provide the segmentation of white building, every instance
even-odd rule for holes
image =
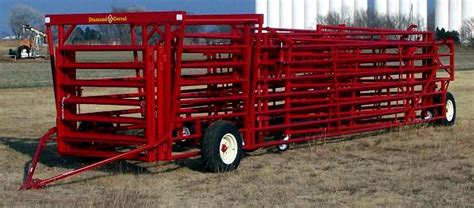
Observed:
[[[314,29],[317,23],[318,18],[327,16],[330,13],[339,13],[354,20],[353,16],[359,12],[365,12],[370,8],[372,13],[376,13],[379,15],[402,16],[408,17],[414,20],[418,20],[419,28],[426,29],[429,21],[434,21],[435,27],[444,28],[447,30],[455,30],[460,31],[464,21],[474,18],[474,0],[433,0],[435,16],[433,20],[428,20],[428,0],[255,0],[256,13],[265,14],[265,21],[264,26],[301,29]]]

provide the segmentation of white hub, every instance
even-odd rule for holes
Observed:
[[[280,144],[279,146],[278,144],[278,148],[280,151],[284,151],[288,149],[289,148],[289,144]],[[283,140],[284,141],[288,141],[290,137],[287,135],[286,135]]]
[[[219,150],[220,156],[223,162],[228,165],[233,163],[237,156],[238,152],[238,146],[236,138],[231,134],[227,132],[222,138],[219,146]]]
[[[184,137],[192,135],[191,134],[191,132],[189,128],[185,126],[184,126],[182,130],[182,134]]]
[[[431,111],[427,111],[426,110],[424,119],[427,120],[434,118],[433,117],[433,113]]]
[[[452,100],[447,100],[446,103],[446,119],[449,123],[450,122],[453,120],[454,116],[454,102],[453,104]]]

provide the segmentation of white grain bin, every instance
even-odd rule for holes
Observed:
[[[329,0],[318,0],[317,3],[317,12],[318,18],[320,17],[324,17],[323,18],[327,16],[329,12]]]
[[[449,3],[449,30],[453,30],[460,31],[461,27],[461,0],[450,0]]]
[[[399,14],[400,16],[405,18],[409,18],[411,14],[411,4],[410,0],[399,0]]]
[[[263,14],[264,16],[264,22],[263,26],[266,27],[268,22],[268,15],[267,8],[268,0],[255,0],[255,13],[258,14]]]
[[[472,0],[462,0],[462,22],[468,21],[472,18],[474,18],[474,1]]]
[[[417,5],[418,7],[417,1],[419,0],[410,0],[411,14],[412,21],[416,21],[418,17],[418,9]],[[415,22],[410,22],[413,23],[417,23]]]
[[[428,22],[428,0],[418,0],[417,3],[418,16],[419,24],[419,29],[424,30],[428,29],[427,28]]]
[[[474,1],[472,0],[462,0],[462,21],[464,24],[464,22],[469,20],[473,18],[474,18]]]
[[[305,24],[305,29],[314,29],[316,28],[317,18],[317,0],[305,0],[304,4]]]
[[[446,30],[450,29],[449,28],[449,0],[435,0],[435,27],[439,28],[439,29],[443,28]]]
[[[329,3],[329,12],[332,13],[340,14],[341,12],[342,4],[342,0],[331,0]]]
[[[387,14],[387,0],[374,0],[374,12],[377,14],[382,16]]]
[[[305,0],[293,0],[292,3],[292,25],[294,29],[304,29],[305,27]]]
[[[292,1],[290,0],[280,0],[280,27],[283,28],[292,28]]]
[[[268,0],[267,10],[268,16],[268,26],[271,27],[277,28],[280,27],[280,5],[279,0]]]
[[[399,10],[399,0],[387,0],[387,14],[392,17],[399,16],[400,11]]]
[[[474,1],[472,0],[462,0],[462,26],[464,27],[465,24],[469,21],[474,18]],[[465,34],[469,36],[468,37],[472,38],[474,35],[474,28],[471,28],[471,34]]]
[[[363,12],[367,11],[368,7],[368,1],[366,0],[355,0],[354,5],[355,10],[359,12]]]
[[[341,12],[344,16],[345,17],[350,17],[350,19],[353,19],[355,7],[355,1],[353,0],[342,0],[342,3]]]

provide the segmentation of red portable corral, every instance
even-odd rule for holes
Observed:
[[[262,28],[262,15],[253,14],[231,15],[189,15],[179,12],[159,12],[47,15],[46,19],[57,112],[57,125],[41,138],[23,189],[37,188],[69,176],[118,160],[162,161],[202,156],[204,164],[212,171],[228,171],[237,168],[244,151],[273,146],[286,151],[289,143],[300,142],[413,124],[435,122],[452,126],[455,118],[455,100],[447,90],[450,81],[454,80],[454,46],[451,40],[435,41],[432,32],[418,31],[412,26],[407,30],[375,29],[318,25],[317,30],[296,30],[272,28]],[[60,155],[105,158],[100,162],[44,180],[34,180],[33,175],[42,148],[47,140],[55,140]],[[107,45],[75,45],[70,39],[75,28],[90,25],[101,27],[120,27],[130,35],[129,40]],[[87,70],[107,75],[89,77]],[[204,27],[208,30],[195,30]],[[114,54],[121,57],[114,59]]]

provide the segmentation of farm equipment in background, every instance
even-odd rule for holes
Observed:
[[[35,28],[29,25],[22,25],[22,39],[20,39],[19,46],[15,49],[9,49],[9,55],[14,56],[18,59],[37,58],[42,58],[46,57],[41,52],[43,47],[45,47],[46,34]]]
[[[49,50],[52,67],[57,116],[56,126],[41,138],[22,189],[39,188],[59,180],[117,160],[166,161],[201,156],[204,164],[211,171],[230,171],[238,167],[244,151],[276,146],[284,152],[290,144],[421,123],[438,123],[453,126],[455,119],[455,98],[447,91],[450,81],[454,81],[454,46],[451,40],[436,41],[431,32],[417,31],[412,26],[407,30],[391,30],[318,25],[317,30],[298,30],[262,27],[263,16],[256,14],[226,15],[188,15],[184,12],[148,12],[136,13],[47,15],[45,19],[49,44]],[[55,141],[59,155],[104,158],[99,162],[43,180],[33,179],[40,154],[47,141]],[[114,24],[129,25],[130,44],[114,45],[78,45],[67,40],[78,25],[110,25]],[[220,25],[230,29],[224,32],[189,32],[186,27]],[[91,78],[84,75],[89,69],[105,73],[112,71],[129,72],[116,77],[101,77]],[[121,61],[113,60],[108,56],[117,53],[129,55]],[[89,61],[84,58],[86,53],[107,54]],[[438,51],[440,47],[448,48],[447,52]],[[191,41],[197,39],[206,41]]]

